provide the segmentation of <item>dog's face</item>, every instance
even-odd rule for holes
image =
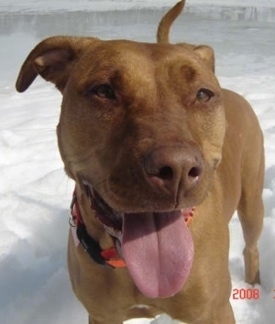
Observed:
[[[202,46],[197,48],[181,45],[146,44],[127,41],[102,41],[91,38],[73,38],[58,37],[48,39],[38,45],[29,56],[23,66],[17,83],[17,90],[24,91],[38,74],[54,83],[63,94],[63,101],[60,122],[58,126],[58,143],[67,174],[75,180],[89,185],[114,209],[120,212],[155,211],[164,211],[184,208],[199,204],[204,197],[210,184],[213,172],[221,160],[225,123],[221,92],[218,82],[209,67],[213,59],[210,49]]]
[[[61,116],[58,131],[59,146],[67,172],[71,177],[90,186],[115,210],[121,212],[132,212],[157,210],[161,211],[189,207],[202,201],[211,180],[212,172],[220,160],[224,133],[224,120],[220,89],[213,74],[209,76],[209,69],[194,51],[186,50],[176,46],[158,45],[111,41],[97,43],[86,50],[70,73],[63,91],[63,100]]]
[[[194,47],[186,45],[150,44],[125,41],[102,41],[92,38],[55,37],[43,41],[32,51],[22,67],[17,83],[17,90],[25,91],[38,74],[55,84],[63,95],[62,110],[57,132],[59,147],[67,174],[77,182],[78,186],[86,189],[87,194],[92,196],[104,224],[119,230],[124,226],[124,242],[136,242],[137,237],[143,236],[174,223],[173,236],[177,229],[176,223],[180,218],[178,211],[200,204],[206,196],[215,170],[221,159],[225,128],[225,118],[221,90],[212,70],[213,53],[207,46]],[[140,271],[136,271],[136,265],[131,265],[130,248],[125,247],[123,252],[137,284],[144,293],[151,297],[173,295],[180,285],[173,282],[175,276],[172,270],[167,268],[166,272],[171,278],[170,288],[148,288],[142,283]],[[182,230],[179,234],[182,242],[172,243],[182,247],[183,255],[181,265],[177,259],[179,269],[187,268],[182,275],[181,285],[190,271],[193,250],[189,235]],[[142,232],[133,228],[144,227]],[[137,215],[129,218],[124,215]],[[150,271],[156,267],[153,263]]]

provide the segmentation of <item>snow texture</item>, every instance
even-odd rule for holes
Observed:
[[[14,89],[14,83],[21,64],[34,45],[44,37],[57,34],[91,35],[103,38],[125,38],[154,42],[156,26],[166,7],[174,5],[174,0],[151,1],[141,0],[108,1],[70,0],[50,1],[46,0],[8,1],[0,0],[0,180],[0,204],[2,208],[0,219],[0,324],[30,324],[64,324],[87,323],[87,313],[72,294],[66,267],[66,250],[70,199],[74,184],[65,175],[57,147],[55,129],[58,120],[61,97],[54,87],[38,79],[25,94],[17,94]],[[256,286],[260,293],[259,300],[231,299],[237,324],[273,324],[275,316],[275,127],[275,56],[274,32],[275,28],[275,0],[256,1],[220,0],[190,0],[184,13],[176,22],[171,33],[171,39],[175,42],[204,43],[214,47],[216,54],[217,75],[222,86],[240,93],[252,104],[259,119],[265,136],[266,162],[266,176],[263,196],[265,205],[264,229],[259,244],[261,263],[262,286]],[[234,216],[230,224],[231,240],[230,261],[233,289],[252,288],[245,283],[242,254],[243,240],[238,219]],[[137,323],[170,324],[174,322],[164,315],[153,320],[139,319],[126,322],[132,324]]]

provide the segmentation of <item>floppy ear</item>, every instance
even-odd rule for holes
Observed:
[[[75,64],[79,59],[87,47],[94,43],[100,41],[95,38],[67,37],[56,36],[58,37],[51,37],[46,39],[37,45],[30,53],[22,66],[16,82],[16,88],[18,92],[24,92],[32,83],[39,73],[42,77],[46,80],[55,84],[62,93],[66,84],[72,69]]]
[[[215,72],[215,57],[214,50],[209,46],[205,45],[201,45],[193,48],[193,49],[198,56],[203,60],[212,71],[214,74]]]

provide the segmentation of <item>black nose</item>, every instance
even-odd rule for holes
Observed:
[[[178,190],[182,191],[183,195],[195,187],[202,176],[203,172],[203,161],[200,152],[195,148],[189,145],[177,145],[179,146],[162,147],[158,147],[148,154],[145,160],[145,170],[149,181],[154,188],[161,191],[171,194],[176,198],[178,194]]]

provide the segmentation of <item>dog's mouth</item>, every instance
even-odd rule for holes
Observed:
[[[85,186],[88,195],[91,201],[91,206],[95,213],[107,232],[115,239],[118,251],[124,260],[130,274],[138,289],[146,296],[151,298],[162,297],[169,297],[174,295],[180,291],[189,276],[193,260],[194,250],[193,241],[189,230],[186,224],[184,215],[186,214],[186,210],[177,210],[165,212],[151,212],[121,213],[117,212],[104,201],[100,195],[89,186]]]
[[[86,186],[86,191],[90,199],[92,209],[96,212],[96,216],[98,219],[102,224],[107,232],[113,237],[121,241],[122,230],[123,226],[123,213],[116,212],[116,211],[107,204],[95,190],[90,189],[90,187]]]

